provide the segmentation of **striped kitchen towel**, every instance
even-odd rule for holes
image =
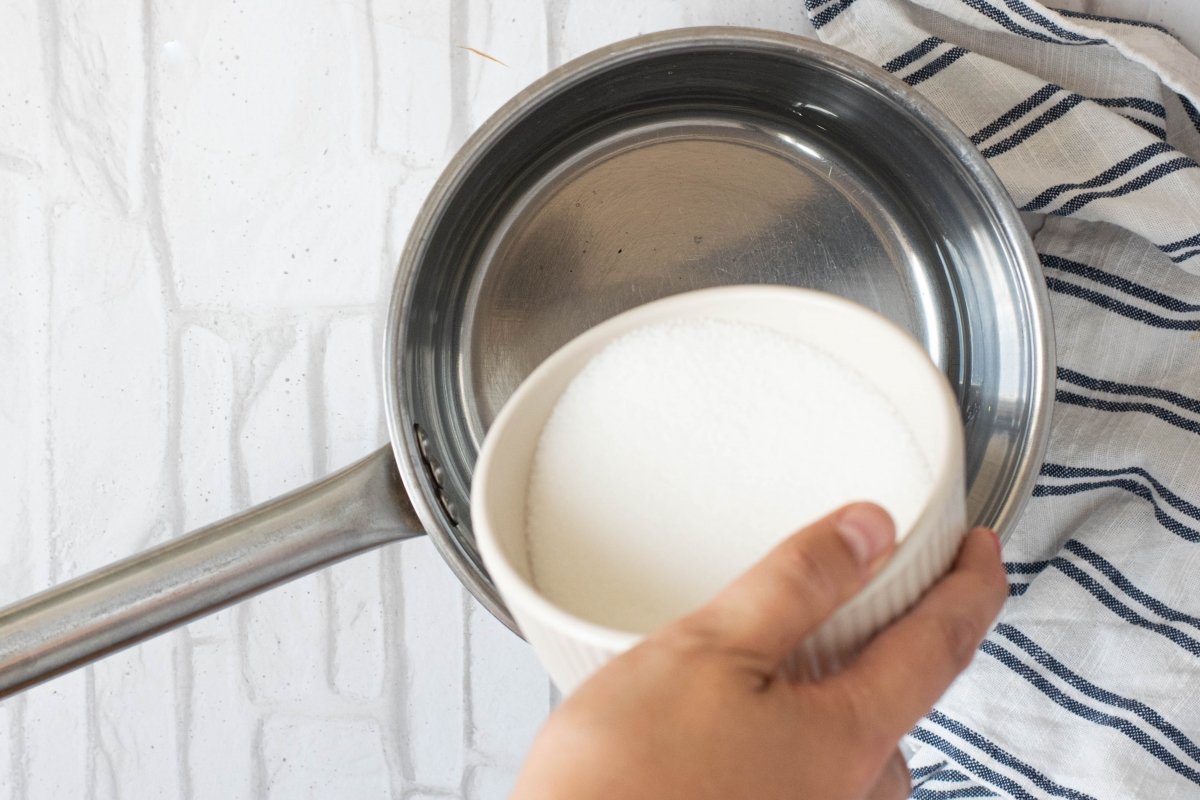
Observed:
[[[1046,215],[1035,239],[1053,308],[1058,364],[1056,402],[1049,450],[1027,511],[1004,546],[1011,600],[971,666],[905,741],[914,780],[913,798],[1200,798],[1200,277],[1200,62],[1158,25],[1046,8],[1032,0],[805,0],[819,37],[871,60],[925,94],[971,137],[1024,211]]]

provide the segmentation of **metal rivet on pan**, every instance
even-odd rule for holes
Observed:
[[[460,520],[456,505],[443,490],[439,489],[437,493],[437,497],[445,512],[453,524],[458,524]]]
[[[431,456],[426,458],[428,467],[436,485],[440,487],[444,486],[445,471],[440,462]]]
[[[422,458],[436,486],[440,488],[444,487],[445,470],[438,459],[434,457],[428,437],[420,426],[414,424],[414,431]]]
[[[419,425],[414,425],[414,430],[420,452],[424,458],[429,459],[429,439],[423,430]]]

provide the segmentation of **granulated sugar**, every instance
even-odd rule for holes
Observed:
[[[912,435],[889,402],[854,371],[805,343],[761,326],[710,319],[663,323],[640,328],[614,341],[579,373],[557,404],[544,429],[535,456],[527,501],[527,532],[534,585],[553,602],[580,617],[625,631],[647,632],[703,603],[784,537],[848,501],[870,499],[889,509],[902,531],[913,522],[932,484],[929,467]]]

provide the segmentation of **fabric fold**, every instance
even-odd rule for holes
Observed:
[[[1117,224],[1142,236],[1161,248],[1165,260],[1200,275],[1200,245],[1186,244],[1200,238],[1200,62],[1159,26],[1130,24],[1105,17],[1058,12],[1028,0],[835,0],[809,7],[809,17],[821,38],[878,64],[924,94],[973,140],[1023,210]]]
[[[1057,361],[1055,407],[1049,448],[1028,508],[1004,546],[1011,599],[968,670],[904,742],[914,780],[913,798],[983,797],[1146,798],[1168,800],[1200,797],[1200,593],[1195,590],[1200,569],[1200,280],[1200,114],[1197,109],[1200,62],[1158,25],[1049,8],[1031,0],[810,0],[805,5],[819,37],[882,66],[921,92],[953,120],[989,161],[1021,210],[1046,216],[1034,240],[1052,305]]]

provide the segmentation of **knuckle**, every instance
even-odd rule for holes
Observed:
[[[938,634],[947,655],[958,670],[965,669],[971,661],[982,637],[980,626],[972,618],[957,614],[950,614],[938,618]]]
[[[1009,581],[1008,576],[1002,563],[997,563],[991,572],[990,581],[990,590],[992,594],[992,599],[997,612],[1003,605],[1009,595]]]
[[[822,559],[814,549],[802,542],[786,548],[787,558],[782,573],[795,593],[809,603],[822,606],[839,601],[846,592],[844,576],[845,570],[831,558]]]
[[[652,634],[645,642],[665,651],[685,657],[692,657],[713,650],[722,637],[722,631],[707,614],[695,613],[675,622]]]

